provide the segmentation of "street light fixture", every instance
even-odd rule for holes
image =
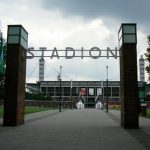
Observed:
[[[119,44],[119,48],[124,44],[136,44],[137,42],[137,38],[136,34],[137,36],[136,29],[136,24],[132,23],[132,24],[125,23],[127,24],[122,24],[119,30],[118,37]]]
[[[27,49],[28,45],[28,34],[24,28],[23,29],[22,25],[9,25],[8,32],[8,33],[7,37],[8,35],[7,44],[13,44],[11,45],[19,44],[25,49]]]

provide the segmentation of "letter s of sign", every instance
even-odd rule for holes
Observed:
[[[66,51],[65,56],[66,59],[72,59],[75,55],[75,50],[71,47],[66,47]],[[72,55],[68,55],[68,52],[72,52]]]
[[[27,59],[33,59],[34,58],[34,54],[30,51],[35,49],[33,48],[29,48],[28,50],[27,48],[27,53],[31,54],[29,55],[31,56],[26,56]]]
[[[92,47],[89,52],[90,57],[94,59],[98,59],[101,55],[101,50],[97,47]],[[97,52],[100,53],[96,56],[93,56],[92,54],[92,50],[93,52]]]

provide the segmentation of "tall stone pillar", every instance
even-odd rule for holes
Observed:
[[[121,125],[123,126],[121,127],[134,129],[139,128],[139,114],[138,110],[139,106],[138,89],[137,70],[137,54],[136,45],[137,43],[136,24],[122,24],[119,31],[120,60],[120,90],[121,110]]]
[[[5,84],[4,106],[4,110],[3,125],[6,126],[15,126],[20,125],[24,123],[24,108],[25,90],[25,86],[26,66],[26,52],[28,41],[28,34],[24,28],[20,25],[10,25],[8,26],[7,43],[6,64]]]

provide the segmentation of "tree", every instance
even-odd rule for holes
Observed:
[[[0,30],[0,99],[3,99],[4,95],[4,77],[6,62],[6,54],[7,44],[5,39],[3,38],[2,33]]]
[[[147,67],[146,65],[146,70],[148,74],[148,79],[150,82],[150,35],[147,37],[148,41],[148,47],[145,54],[146,58],[146,60],[148,63]]]
[[[6,41],[2,36],[1,34],[0,43],[0,86],[2,84],[4,80],[4,75],[5,71],[6,67],[5,69],[6,65],[6,57],[7,43]]]

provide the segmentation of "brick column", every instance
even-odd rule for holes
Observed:
[[[17,46],[8,45],[7,49],[6,66],[7,66],[5,78],[5,88],[4,107],[4,126],[14,126],[25,123],[24,122],[24,108],[25,90],[25,83],[26,65],[26,50],[24,50],[21,46],[15,45]]]
[[[125,44],[127,45],[123,45],[120,49],[120,90],[121,108],[121,125],[125,128],[139,128],[139,119],[138,114],[139,116],[138,109],[139,104],[138,95],[138,90],[137,71],[137,62],[136,45],[134,44]]]
[[[5,84],[4,107],[3,126],[15,126],[20,125],[24,123],[24,108],[25,90],[25,86],[26,66],[26,48],[27,36],[24,34],[27,34],[23,27],[20,25],[13,25],[15,26],[10,26],[10,32],[7,39],[7,45],[6,64]]]

